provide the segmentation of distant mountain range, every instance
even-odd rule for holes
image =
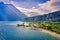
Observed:
[[[60,10],[58,11],[47,14],[37,16],[26,18],[23,20],[27,22],[31,22],[42,21],[60,21]]]
[[[11,4],[5,4],[2,2],[0,2],[0,21],[21,21],[19,20],[23,21],[30,22],[43,21],[60,21],[60,10],[55,12],[42,15],[30,17],[28,17],[23,13],[16,8],[16,7]],[[31,15],[36,15],[34,13]]]
[[[2,2],[0,2],[0,21],[18,21],[23,20],[21,19],[28,17],[26,15],[19,11],[16,7],[11,4],[5,4]]]

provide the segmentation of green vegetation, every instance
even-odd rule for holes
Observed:
[[[60,22],[51,22],[46,21],[42,22],[34,22],[36,23],[32,22],[28,25],[31,26],[31,25],[34,26],[33,24],[37,25],[39,29],[40,28],[41,28],[52,31],[57,33],[60,34]]]
[[[26,26],[26,25],[23,24],[25,23],[21,24],[17,24],[18,28],[20,26],[26,27],[37,28],[41,28],[47,30],[58,33],[59,35],[60,33],[60,22],[55,22],[45,21],[41,22],[37,21],[39,22],[29,22],[29,25]]]
[[[24,22],[23,24],[17,24],[18,28],[20,26],[24,26]]]

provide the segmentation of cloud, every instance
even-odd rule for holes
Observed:
[[[12,4],[19,10],[29,17],[34,16],[40,15],[47,14],[51,12],[53,12],[59,10],[60,10],[60,0],[44,0],[46,2],[43,2],[43,0],[2,0],[2,1],[7,2]],[[41,2],[42,2],[42,3],[41,4]]]
[[[33,9],[33,7],[30,9],[19,7],[15,7],[22,12],[29,17],[33,16],[42,15],[46,13],[46,12],[43,11],[38,9],[34,9],[35,7]]]
[[[32,8],[33,9],[35,9],[34,5]]]
[[[49,12],[53,12],[59,10],[60,10],[60,3],[59,5],[60,1],[60,0],[51,0],[49,1],[45,2],[47,3],[40,3],[36,6],[40,6],[36,9],[36,7],[34,6],[32,6],[31,9],[24,8],[18,7],[17,8],[21,11],[23,12],[30,17],[31,16],[41,15],[51,13]]]
[[[0,2],[4,2],[6,4],[10,4],[10,0],[0,0]]]
[[[60,1],[60,0],[49,0],[51,1],[47,1],[47,2],[42,4],[38,4],[38,5],[41,9],[48,10],[52,12],[60,9],[60,3],[59,5]]]
[[[36,2],[40,3],[43,3],[47,1],[50,1],[48,0],[13,0],[11,1],[20,2],[32,2],[30,3],[34,2],[38,3]]]
[[[50,1],[48,0],[10,0],[10,2],[13,1],[14,2],[13,5],[25,8],[31,8],[33,6],[38,7],[37,4],[40,3],[45,3],[46,1]]]

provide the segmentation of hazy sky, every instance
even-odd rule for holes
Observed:
[[[24,13],[28,16],[35,15],[39,15],[46,14],[50,12],[53,12],[57,10],[60,10],[60,0],[0,0],[0,3],[2,1],[9,4],[14,4],[12,5],[16,6],[16,8],[20,10],[20,11]]]
[[[39,2],[40,3],[44,3],[50,0],[0,0],[1,1],[8,3],[11,3],[15,5],[16,6],[27,8],[31,8],[33,6],[38,7]]]

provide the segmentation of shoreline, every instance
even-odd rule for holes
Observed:
[[[58,34],[54,32],[47,30],[40,28],[38,28],[38,30],[42,30],[42,31],[51,35],[55,37],[60,39],[60,34]],[[26,28],[30,28],[32,27],[28,27]]]
[[[58,34],[54,32],[47,30],[40,28],[35,28],[38,30],[42,30],[42,31],[51,35],[59,39],[60,39],[60,34]],[[31,29],[31,27],[25,27],[30,29]],[[33,29],[34,28],[32,28],[32,29]]]
[[[55,37],[60,39],[60,34],[58,34],[54,32],[47,30],[40,28],[37,30],[42,30],[42,31],[51,35]]]

